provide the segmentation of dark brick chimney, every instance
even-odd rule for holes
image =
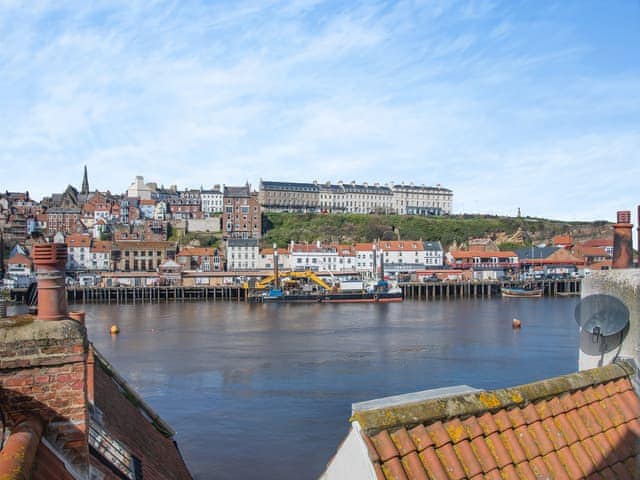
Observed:
[[[617,211],[617,222],[614,226],[614,246],[612,268],[619,269],[631,268],[633,263],[632,235],[631,212],[629,211]]]

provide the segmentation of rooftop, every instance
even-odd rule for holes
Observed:
[[[378,479],[481,478],[636,478],[636,457],[640,450],[640,401],[631,384],[635,371],[632,362],[623,362],[515,387],[491,391],[468,391],[416,401],[409,398],[403,403],[397,399],[389,404],[361,410],[355,405],[352,421],[358,424]]]

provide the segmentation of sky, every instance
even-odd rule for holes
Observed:
[[[454,213],[521,214],[569,220],[615,219],[616,210],[634,210],[640,199],[640,1],[443,0],[385,1],[260,0],[252,1],[88,1],[0,0],[0,190],[27,191],[36,199],[81,183],[84,164],[88,167],[90,188],[122,194],[139,174],[148,181],[185,188],[209,188],[215,184],[258,186],[259,180],[439,184],[454,191]]]

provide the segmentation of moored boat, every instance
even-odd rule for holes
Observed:
[[[501,292],[503,297],[528,298],[539,298],[543,296],[543,289],[537,288],[516,288],[502,287]]]

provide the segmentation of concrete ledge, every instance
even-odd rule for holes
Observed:
[[[510,388],[457,395],[376,409],[356,411],[349,420],[358,422],[369,436],[381,430],[401,426],[406,427],[423,423],[481,414],[488,411],[492,412],[505,408],[521,407],[527,404],[614,380],[619,378],[632,376],[635,372],[633,364],[627,360],[616,364],[557,377]]]

